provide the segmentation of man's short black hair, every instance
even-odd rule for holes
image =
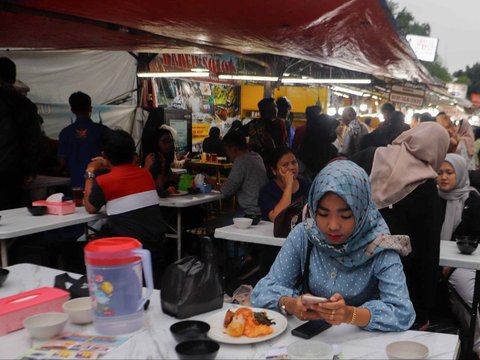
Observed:
[[[231,132],[229,132],[223,137],[222,142],[224,146],[237,148],[243,150],[248,148],[245,137],[239,132],[235,131]]]
[[[10,59],[6,57],[0,57],[0,83],[13,84],[15,83],[16,79],[16,66],[14,62]]]
[[[430,122],[434,122],[437,120],[428,112],[423,112],[419,117],[419,122],[427,122],[432,121]]]
[[[264,119],[268,120],[272,120],[277,114],[273,112],[275,108],[277,112],[278,111],[274,98],[270,97],[260,100],[257,104],[260,114],[260,116]]]
[[[310,119],[320,115],[322,110],[322,107],[318,105],[314,105],[312,106],[307,106],[305,110],[307,121]]]
[[[210,137],[218,139],[220,136],[220,129],[217,127],[211,127],[209,131],[209,135]]]
[[[393,104],[386,102],[388,103],[384,103],[381,107],[380,109],[382,113],[383,112],[391,113],[395,111],[395,108]]]
[[[106,157],[112,165],[120,165],[132,163],[134,158],[135,152],[135,144],[133,139],[130,134],[123,130],[111,130],[108,135],[104,148],[104,153]]]
[[[278,111],[278,116],[281,118],[286,118],[288,111],[290,111],[292,107],[291,103],[288,99],[287,97],[283,96],[281,97],[279,97],[276,101],[276,103]]]
[[[82,92],[78,91],[70,95],[69,99],[69,103],[72,111],[75,114],[82,113],[90,111],[91,105],[91,100],[90,96]]]

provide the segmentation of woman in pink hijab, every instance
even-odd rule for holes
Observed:
[[[402,260],[410,294],[417,316],[413,329],[426,330],[429,325],[430,312],[435,304],[436,285],[439,278],[438,274],[441,221],[439,210],[439,198],[435,181],[438,169],[445,158],[450,142],[449,133],[440,125],[433,122],[423,122],[414,128],[404,132],[395,139],[392,144],[385,147],[368,148],[349,158],[365,169],[370,175],[373,199],[393,235],[409,235],[412,247],[412,253]]]
[[[467,161],[467,170],[475,170],[475,160],[472,158],[475,153],[475,148],[474,143],[475,139],[472,127],[466,119],[462,119],[459,123],[457,130],[459,141],[457,148],[456,153],[463,157]]]

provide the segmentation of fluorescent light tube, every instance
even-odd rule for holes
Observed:
[[[302,84],[300,83],[309,84],[370,84],[372,79],[325,79],[305,78],[282,78],[282,83],[288,84],[297,83]]]
[[[224,80],[231,80],[260,81],[278,81],[278,77],[270,76],[264,76],[244,75],[240,75],[224,74],[220,74],[217,78]]]
[[[347,88],[338,86],[333,86],[330,88],[334,91],[342,92],[344,93],[360,96],[364,95],[363,94],[363,92],[352,89]]]
[[[209,77],[209,72],[149,72],[145,73],[137,73],[137,76],[141,78],[169,78],[190,77]]]

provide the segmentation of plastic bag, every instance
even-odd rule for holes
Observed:
[[[163,312],[179,319],[186,318],[223,307],[223,291],[212,242],[209,238],[202,239],[202,259],[192,256],[185,257],[168,266],[163,275],[161,283],[161,303]]]

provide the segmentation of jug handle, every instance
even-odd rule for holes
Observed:
[[[146,294],[139,301],[137,307],[137,311],[142,310],[144,305],[149,298],[153,292],[153,280],[152,271],[151,258],[150,251],[143,249],[136,249],[131,251],[132,253],[141,257],[142,259],[142,267],[145,278],[147,290]]]

